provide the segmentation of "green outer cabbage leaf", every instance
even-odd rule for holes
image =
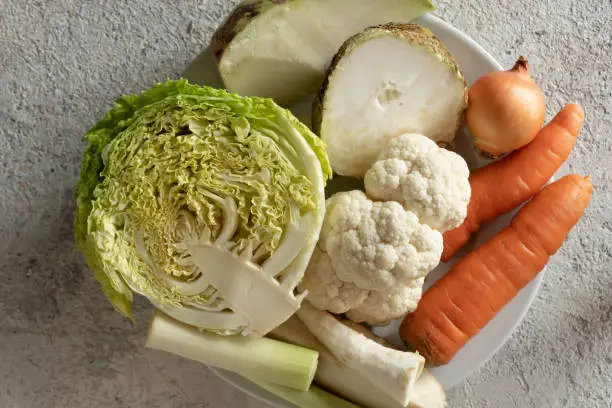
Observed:
[[[201,248],[212,249],[233,262],[226,267],[241,269],[242,276],[267,272],[290,296],[301,278],[318,237],[324,213],[324,185],[332,174],[323,142],[289,112],[268,99],[240,97],[222,90],[197,86],[182,79],[161,83],[138,95],[124,96],[117,100],[113,109],[84,136],[89,145],[84,153],[82,170],[76,189],[77,210],[75,224],[75,238],[108,299],[120,314],[132,319],[131,306],[134,292],[142,294],[164,310],[185,308],[197,313],[202,310],[215,313],[231,314],[232,306],[203,276],[223,273],[219,271],[204,271],[206,259],[196,254]],[[225,328],[229,333],[246,329],[230,322]],[[248,317],[240,323],[248,325]]]

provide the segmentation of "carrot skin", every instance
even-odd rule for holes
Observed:
[[[508,226],[484,244],[455,264],[451,270],[431,287],[423,296],[415,312],[406,316],[400,328],[400,334],[404,341],[426,357],[430,365],[444,365],[508,303],[545,267],[551,257],[561,246],[570,231],[582,216],[590,201],[593,189],[590,179],[574,175],[569,175],[547,186],[520,210]]]
[[[424,326],[414,328],[425,334],[415,339],[415,342],[410,344],[415,350],[419,350],[421,354],[428,361],[433,361],[434,358],[439,358],[440,356],[444,356],[450,360],[453,355],[452,353],[456,346],[451,340],[447,338],[445,333],[442,332],[429,320],[422,319],[420,323]]]
[[[455,324],[442,310],[436,313],[432,313],[428,315],[428,319],[432,324],[434,326],[438,328],[440,332],[444,333],[449,341],[455,344],[460,343],[467,342],[469,339],[468,335],[459,329]]]
[[[479,327],[470,319],[465,316],[469,315],[471,311],[463,306],[463,308],[458,305],[449,297],[449,302],[441,307],[443,307],[443,311],[455,324],[455,325],[469,337],[473,336],[479,331]],[[478,313],[477,311],[474,313]]]
[[[502,300],[512,295],[516,290],[515,284],[509,279],[503,279],[501,275],[492,273],[489,268],[483,267],[476,267],[472,269],[474,271],[471,282],[467,282],[465,283],[473,285],[474,281],[488,288],[490,292],[496,292],[500,294],[496,296],[492,293],[483,299],[487,301],[493,314],[500,310],[504,305]],[[480,324],[486,324],[490,316]]]
[[[460,249],[466,244],[474,232],[478,231],[483,224],[515,208],[538,192],[567,159],[574,146],[584,120],[584,112],[579,105],[571,104],[564,107],[548,125],[543,128],[531,143],[500,160],[476,170],[469,176],[472,192],[466,218],[461,226],[444,234],[444,247],[442,259],[445,263]]]

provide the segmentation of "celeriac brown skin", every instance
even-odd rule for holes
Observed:
[[[590,179],[575,175],[569,175],[546,187],[520,210],[509,226],[460,261],[425,293],[416,311],[405,318],[400,329],[400,334],[404,341],[424,356],[430,365],[442,365],[450,362],[456,353],[472,338],[544,268],[553,254],[561,247],[569,232],[582,216],[590,201],[593,189]]]
[[[584,120],[584,111],[579,105],[571,104],[564,107],[549,124],[540,131],[535,140],[523,148],[493,163],[472,172],[470,176],[470,183],[472,191],[467,216],[462,225],[444,234],[444,248],[442,256],[444,262],[449,260],[467,243],[470,238],[482,225],[515,208],[538,192],[548,181],[567,159],[575,144]]]

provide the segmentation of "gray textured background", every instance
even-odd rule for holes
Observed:
[[[4,408],[75,407],[265,407],[220,381],[200,365],[142,348],[150,309],[142,300],[135,308],[138,325],[132,326],[113,313],[74,247],[72,239],[73,187],[78,175],[82,150],[81,135],[103,115],[119,94],[139,91],[162,79],[177,77],[208,42],[214,28],[235,2],[220,0],[149,1],[0,0],[0,406]],[[610,0],[560,1],[529,0],[511,1],[437,1],[437,14],[469,34],[508,67],[521,52],[529,57],[537,80],[546,93],[550,117],[565,102],[578,102],[584,105],[588,117],[581,139],[569,163],[571,171],[592,175],[597,190],[586,217],[572,233],[566,245],[552,261],[542,289],[523,324],[495,358],[450,394],[451,407],[612,407],[612,251],[611,182],[612,39],[611,34],[612,8]]]

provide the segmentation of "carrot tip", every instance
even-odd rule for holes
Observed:
[[[571,104],[567,106],[571,106],[573,109],[573,115],[574,115],[580,119],[583,120],[585,115],[584,109],[578,104]]]

